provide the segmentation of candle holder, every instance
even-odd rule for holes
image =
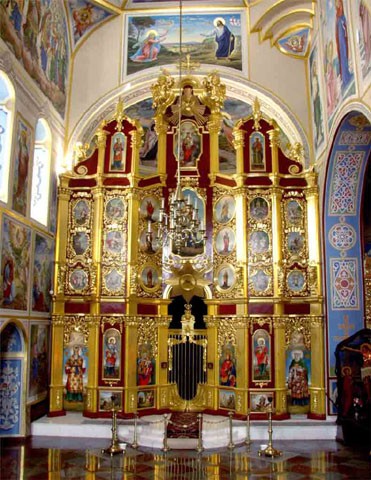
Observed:
[[[104,449],[102,449],[102,453],[104,453],[108,454],[112,456],[116,454],[122,454],[125,452],[125,448],[122,448],[119,443],[118,439],[117,430],[117,408],[115,407],[115,403],[116,397],[112,395],[111,399],[112,405],[112,425],[111,429],[112,433],[111,444],[108,448]]]
[[[263,455],[269,457],[274,457],[281,456],[282,452],[278,450],[273,447],[272,436],[273,438],[272,418],[272,414],[274,410],[272,405],[273,397],[268,396],[268,401],[269,403],[266,410],[268,414],[268,434],[269,436],[268,443],[267,447],[258,451],[258,455],[261,456]]]

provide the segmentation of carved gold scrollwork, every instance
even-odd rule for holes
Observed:
[[[226,94],[226,86],[220,82],[220,77],[217,72],[212,72],[203,80],[203,84],[205,91],[205,95],[201,98],[204,102],[210,109],[212,113],[219,112],[222,107],[223,107]]]
[[[236,346],[236,327],[234,323],[231,319],[223,318],[219,320],[218,329],[217,346],[219,358],[222,354],[223,347],[226,343],[235,346]]]
[[[311,342],[311,334],[310,330],[311,326],[311,317],[285,317],[285,338],[286,348],[290,347],[297,347],[300,345],[304,345],[306,349],[310,350]]]
[[[151,345],[151,356],[156,358],[158,350],[158,331],[156,319],[148,317],[146,317],[141,319],[140,323],[138,323],[137,343],[138,345],[138,354],[140,351],[140,347],[143,345]]]
[[[170,104],[174,102],[175,97],[173,89],[175,82],[173,78],[169,74],[163,70],[161,75],[158,78],[157,83],[153,84],[151,87],[153,102],[153,107],[156,111],[156,115],[163,115]]]
[[[71,334],[76,333],[81,334],[85,345],[87,344],[89,336],[89,330],[91,318],[92,317],[88,316],[79,314],[77,315],[70,315],[64,316],[64,345],[69,344],[71,340]]]
[[[273,329],[273,318],[271,317],[251,317],[250,322],[250,331],[252,335],[257,325],[260,329],[264,325],[268,325],[269,333],[271,336]]]
[[[99,320],[102,333],[104,332],[105,326],[107,324],[108,324],[112,327],[118,324],[119,324],[120,334],[121,332],[122,334],[125,321],[125,317],[122,315],[114,315],[110,316],[101,316]]]

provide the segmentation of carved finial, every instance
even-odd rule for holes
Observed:
[[[153,108],[157,110],[157,114],[164,114],[167,107],[174,99],[174,94],[172,90],[175,82],[166,69],[162,69],[162,73],[159,75],[157,83],[153,84],[151,88],[153,100]]]
[[[211,73],[204,79],[203,84],[206,92],[205,101],[210,108],[212,113],[220,110],[223,106],[226,94],[226,86],[220,82],[220,78],[217,72],[215,71]]]
[[[290,146],[289,153],[289,157],[293,160],[301,164],[303,164],[304,156],[304,149],[302,144],[298,142],[297,142],[292,146]]]
[[[90,147],[91,146],[87,143],[83,144],[81,142],[77,142],[75,146],[74,147],[74,160],[78,163],[83,160],[87,157],[87,153]]]
[[[116,131],[121,131],[122,129],[122,121],[123,121],[125,117],[124,110],[124,103],[122,99],[120,98],[117,104],[114,118],[116,119],[117,124],[115,128]]]
[[[260,107],[260,103],[257,97],[255,97],[253,108],[254,128],[256,130],[260,130],[260,121],[262,118],[262,113]]]

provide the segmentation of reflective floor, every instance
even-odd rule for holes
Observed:
[[[223,449],[198,453],[193,450],[171,450],[165,453],[160,450],[153,450],[144,448],[134,449],[128,445],[124,453],[111,456],[101,452],[110,445],[110,441],[98,439],[75,439],[47,437],[35,437],[26,441],[25,445],[14,445],[3,440],[1,446],[1,480],[25,479],[32,480],[43,480],[72,479],[76,480],[127,479],[133,480],[158,479],[260,479],[293,479],[297,480],[314,479],[371,479],[371,464],[368,450],[361,447],[351,448],[334,441],[276,441],[273,446],[282,451],[282,457],[272,458],[258,455],[259,443],[254,441],[250,446],[238,446],[233,449]]]

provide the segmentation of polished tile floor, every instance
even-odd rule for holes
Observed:
[[[102,453],[101,449],[110,446],[110,441],[99,439],[75,439],[48,437],[34,437],[29,439],[22,445],[15,445],[3,440],[1,444],[1,467],[0,476],[1,480],[56,480],[62,479],[85,480],[98,480],[109,479],[113,480],[182,479],[251,479],[255,480],[274,479],[296,480],[317,479],[371,479],[371,464],[368,450],[361,447],[351,448],[334,441],[276,441],[273,446],[282,451],[282,457],[272,458],[258,455],[259,442],[254,442],[249,446],[237,446],[233,449],[222,449],[198,453],[193,450],[171,450],[167,453],[157,450],[144,448],[134,449],[128,445],[124,453],[112,456]]]

